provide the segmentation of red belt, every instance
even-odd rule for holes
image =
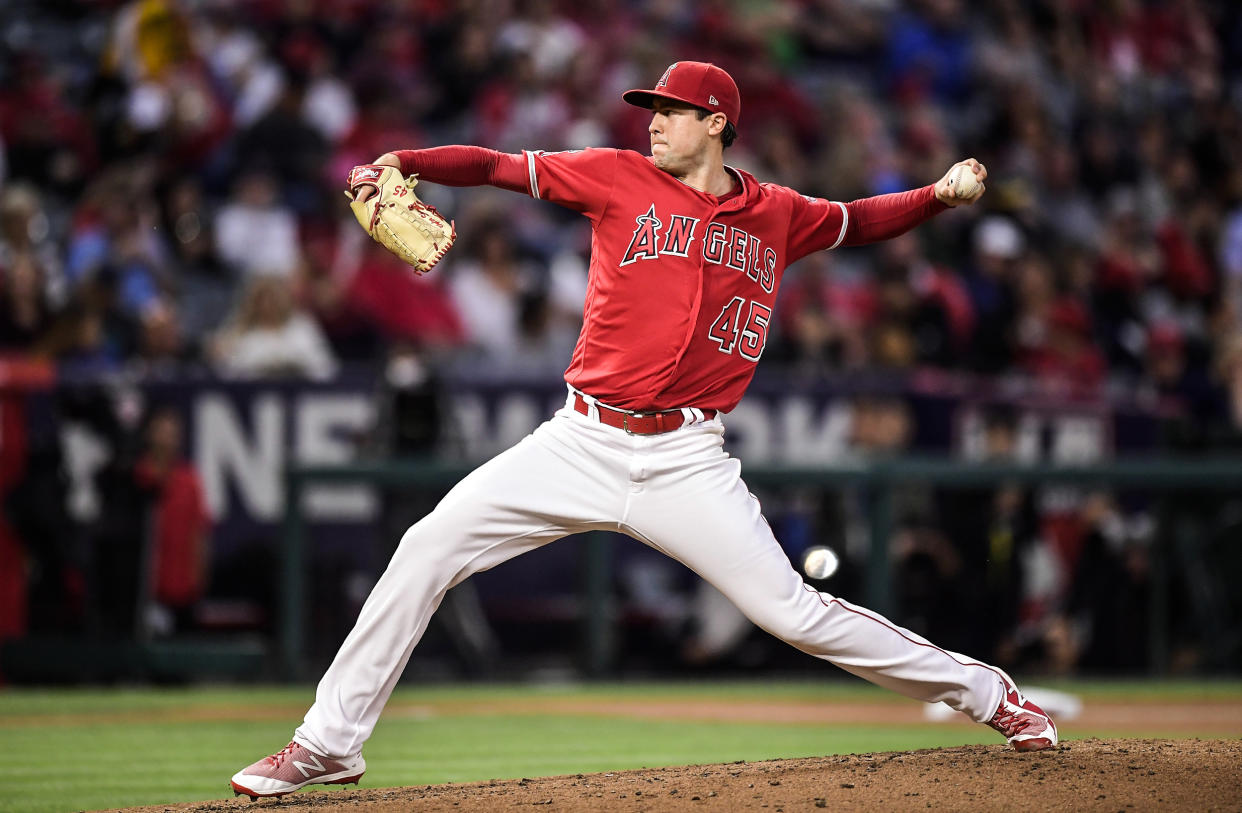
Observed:
[[[621,410],[606,406],[597,402],[596,405],[599,422],[623,430],[630,434],[651,435],[673,431],[683,426],[686,421],[684,413],[680,410],[672,410],[647,413]],[[590,416],[590,407],[581,394],[574,392],[573,408],[581,414]],[[718,413],[713,409],[700,410],[704,420],[711,420]]]

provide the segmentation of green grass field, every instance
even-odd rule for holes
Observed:
[[[912,702],[860,683],[730,683],[400,688],[366,749],[368,768],[364,787],[404,786],[676,765],[911,749],[998,741],[997,736],[980,726],[883,722],[868,725],[749,721],[648,719],[631,716],[622,709],[636,703],[712,703],[724,708],[760,704],[816,704],[910,706]],[[0,690],[0,811],[73,811],[229,797],[227,778],[245,764],[284,745],[313,696],[312,686],[157,690]],[[1053,683],[1082,697],[1086,704],[1129,700],[1136,704],[1218,703],[1235,711],[1242,703],[1242,683]],[[1173,732],[1154,726],[1151,731],[1076,728],[1063,733],[1072,739],[1090,736],[1223,736],[1219,727]],[[562,714],[547,709],[563,702],[573,708]]]

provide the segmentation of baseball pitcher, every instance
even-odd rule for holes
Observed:
[[[986,169],[972,158],[959,163],[934,185],[845,203],[808,197],[725,165],[722,153],[737,136],[741,99],[732,77],[712,63],[680,62],[669,66],[653,88],[625,92],[624,101],[651,110],[650,155],[611,149],[509,154],[468,146],[396,151],[351,174],[350,195],[363,227],[375,224],[387,199],[374,180],[386,167],[436,183],[461,186],[489,184],[568,207],[591,220],[593,241],[583,327],[567,372],[566,404],[533,433],[459,482],[431,513],[408,530],[317,689],[316,700],[286,748],[234,774],[231,788],[252,798],[287,794],[312,783],[356,783],[366,768],[361,752],[430,617],[450,588],[474,574],[569,534],[598,530],[621,531],[684,563],[733,601],[754,623],[790,644],[879,685],[926,702],[942,702],[1001,732],[1017,750],[1040,750],[1057,744],[1056,725],[1002,670],[940,647],[866,609],[809,587],[790,564],[740,475],[742,465],[723,450],[724,416],[738,404],[763,353],[784,268],[812,252],[879,241],[901,234],[948,207],[972,203],[983,194]],[[433,226],[434,242],[411,251],[411,264],[423,271],[446,251],[452,227]],[[413,213],[407,185],[395,199]]]

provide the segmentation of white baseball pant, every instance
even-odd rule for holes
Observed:
[[[364,605],[356,623],[318,685],[316,698],[294,740],[324,755],[340,757],[356,755],[368,739],[413,650],[447,590],[474,574],[569,534],[596,530],[621,531],[684,563],[728,597],[758,626],[792,645],[878,685],[926,702],[943,701],[981,723],[991,718],[1003,695],[1003,685],[993,667],[945,650],[867,610],[809,587],[791,565],[740,476],[741,463],[723,450],[723,425],[719,417],[657,435],[631,435],[573,411],[569,404],[531,434],[460,481],[431,513],[409,529]]]

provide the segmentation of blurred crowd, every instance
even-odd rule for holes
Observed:
[[[572,213],[499,190],[421,186],[419,192],[457,221],[459,243],[432,275],[417,277],[364,237],[340,195],[347,169],[390,150],[462,143],[509,151],[614,146],[647,152],[648,113],[620,102],[623,90],[651,86],[672,60],[707,60],[729,69],[742,90],[739,136],[725,162],[810,195],[846,200],[931,184],[959,159],[974,156],[989,166],[988,191],[980,205],[941,216],[912,233],[874,247],[813,255],[787,270],[764,366],[801,375],[864,372],[902,376],[929,369],[1065,398],[1122,396],[1160,407],[1182,449],[1242,448],[1242,7],[1224,0],[786,0],[782,2],[545,0],[5,0],[0,15],[0,355],[47,359],[69,373],[173,376],[200,369],[224,376],[328,379],[350,364],[479,371],[555,379],[567,364],[581,319],[590,225]],[[1006,584],[1012,573],[973,573],[980,561],[1017,562],[997,553],[1026,511],[1026,496],[999,489],[946,517],[995,514],[992,528],[935,528],[984,558],[947,550],[914,511],[894,542],[899,562],[943,577],[931,607],[966,583]],[[1081,502],[1075,567],[1096,568],[1073,585],[1140,584],[1147,565],[1116,539],[1118,507],[1105,496]],[[907,407],[881,398],[854,410],[859,445],[899,452],[909,435]],[[1103,593],[1061,588],[1061,605],[1101,603]],[[154,420],[149,446],[179,430]],[[1005,621],[982,597],[968,611]],[[1045,623],[1038,635],[1053,653],[1056,624]],[[201,513],[190,496],[168,510]],[[849,518],[835,515],[824,527],[849,530]],[[180,569],[197,573],[197,552]],[[174,472],[176,460],[148,468]]]
[[[647,113],[619,102],[620,91],[650,84],[673,59],[713,60],[734,73],[745,101],[731,163],[808,194],[848,199],[925,185],[967,154],[988,164],[991,189],[981,205],[873,249],[816,255],[789,270],[769,358],[817,370],[937,368],[1020,378],[1075,392],[1115,388],[1174,398],[1194,415],[1242,426],[1242,10],[1205,0],[1033,0],[970,5],[960,0],[793,0],[772,4],[660,2],[285,0],[12,1],[0,13],[0,181],[0,347],[79,369],[162,371],[196,364],[229,375],[331,376],[340,364],[376,360],[398,345],[448,364],[481,364],[551,376],[565,365],[580,318],[589,235],[581,218],[495,190],[424,189],[458,221],[461,243],[432,277],[415,279],[365,239],[349,220],[339,192],[346,169],[391,149],[466,142],[505,150],[614,146],[646,150]]]

